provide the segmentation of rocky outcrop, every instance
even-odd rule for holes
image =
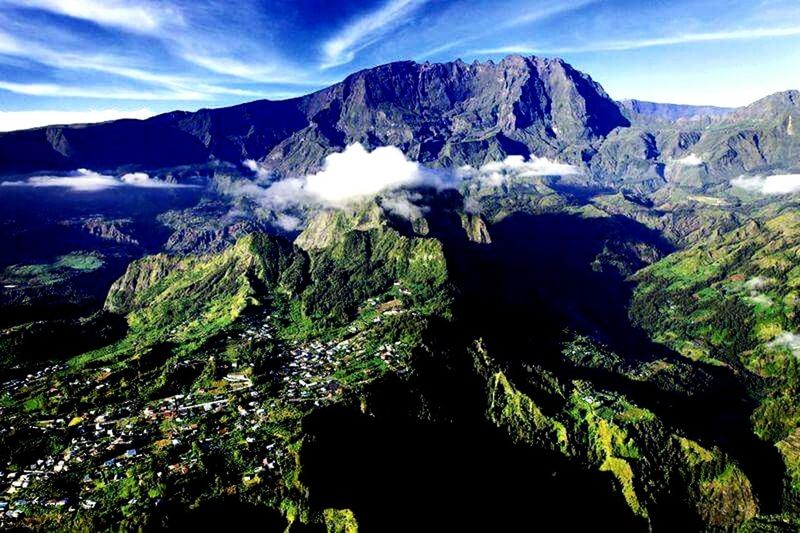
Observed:
[[[83,230],[93,236],[120,244],[132,245],[137,246],[141,243],[129,233],[131,225],[132,227],[134,222],[130,219],[108,220],[101,217],[91,217],[79,222]]]
[[[480,215],[465,213],[461,213],[461,220],[462,226],[467,234],[467,238],[472,242],[483,244],[487,244],[491,243],[491,239],[488,228],[486,223]]]

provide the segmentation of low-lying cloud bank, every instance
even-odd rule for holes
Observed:
[[[417,204],[423,196],[407,189],[418,187],[429,187],[439,190],[457,187],[466,180],[476,180],[485,185],[500,185],[512,177],[527,178],[538,176],[559,176],[580,174],[580,170],[573,166],[534,156],[527,160],[521,156],[509,156],[505,160],[488,163],[478,168],[466,166],[456,170],[428,168],[407,158],[401,150],[392,146],[379,147],[371,151],[357,143],[346,147],[344,151],[327,155],[321,171],[298,178],[288,178],[270,182],[270,171],[255,160],[245,160],[241,163],[255,175],[256,180],[236,180],[218,185],[222,193],[237,197],[245,197],[276,213],[278,225],[286,230],[295,229],[300,222],[297,215],[285,212],[305,206],[343,207],[355,202],[382,195],[381,204],[387,211],[407,219],[418,218],[424,214],[425,208]]]
[[[265,179],[269,178],[269,171],[258,163],[256,160],[251,159],[247,159],[242,162],[243,165],[254,173],[260,178]]]
[[[30,187],[34,188],[51,187],[58,187],[67,188],[74,191],[98,191],[116,187],[159,188],[163,189],[196,187],[196,185],[172,183],[150,177],[147,173],[139,172],[125,174],[119,177],[103,174],[86,169],[79,169],[66,176],[44,175],[30,177],[23,181],[3,181],[0,185],[4,187]]]
[[[346,148],[343,152],[330,154],[326,158],[324,167],[322,171],[306,177],[304,188],[307,193],[330,205],[344,205],[353,200],[373,197],[380,193],[405,187],[429,185],[439,188],[453,185],[442,173],[429,170],[417,163],[408,159],[402,151],[392,146],[379,147],[369,153],[361,144],[354,144]]]
[[[458,168],[458,175],[463,179],[476,179],[486,185],[495,186],[501,185],[513,177],[518,178],[528,178],[542,176],[562,176],[577,175],[581,173],[580,169],[572,165],[556,162],[543,157],[532,156],[526,161],[524,157],[516,155],[507,157],[503,160],[486,163],[478,169],[468,166]]]
[[[331,207],[344,207],[351,203],[383,195],[389,196],[383,201],[387,208],[398,213],[411,213],[420,209],[398,190],[407,187],[428,186],[440,189],[455,186],[457,182],[453,174],[428,169],[416,162],[407,159],[400,149],[390,146],[377,148],[370,152],[357,143],[347,147],[343,152],[328,154],[321,171],[298,178],[288,178],[265,183],[269,178],[269,170],[254,160],[243,160],[243,165],[255,174],[257,181],[237,180],[220,186],[221,192],[236,197],[245,197],[276,213],[276,224],[287,231],[296,229],[301,222],[297,215],[286,212],[308,206]]]
[[[328,207],[343,207],[352,202],[366,199],[405,187],[428,186],[439,188],[451,187],[457,183],[454,177],[441,171],[434,171],[406,158],[402,151],[392,146],[380,147],[368,152],[361,144],[357,143],[347,147],[344,151],[327,155],[322,171],[299,178],[288,178],[273,182],[266,186],[248,181],[237,181],[224,188],[226,193],[255,199],[265,206],[278,210],[308,204],[316,204]],[[270,172],[253,160],[246,160],[242,163],[260,179],[268,178]]]
[[[758,176],[749,177],[741,176],[730,181],[732,186],[746,190],[756,192],[763,194],[787,194],[800,191],[800,174],[779,174],[770,176]]]

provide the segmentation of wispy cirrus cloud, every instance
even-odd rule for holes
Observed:
[[[416,9],[424,4],[429,0],[390,0],[379,9],[366,14],[352,22],[332,38],[325,42],[322,47],[324,58],[320,68],[326,69],[346,64],[353,60],[357,52],[373,43],[378,39],[389,29],[405,22]]]
[[[12,64],[1,56],[15,57],[68,74],[86,72],[108,75],[116,82],[132,81],[127,90],[108,88],[99,83],[87,81],[81,86],[39,81],[22,83],[17,80],[8,80],[4,90],[32,96],[55,96],[106,99],[213,101],[226,96],[253,98],[296,96],[298,91],[290,92],[284,87],[260,88],[266,85],[320,86],[317,82],[303,78],[303,72],[289,67],[286,63],[268,56],[256,46],[230,60],[230,52],[241,44],[221,37],[220,30],[209,31],[210,21],[201,17],[219,16],[204,9],[211,4],[191,5],[192,20],[183,14],[187,4],[180,2],[142,3],[136,6],[114,1],[79,0],[75,2],[0,0],[0,62]],[[3,6],[38,10],[94,22],[104,28],[128,30],[135,35],[111,41],[120,44],[103,48],[94,47],[84,33],[64,31],[69,25],[44,25],[14,15],[14,11],[2,11]],[[122,44],[128,42],[136,44],[130,49]],[[142,51],[142,39],[150,41]],[[160,48],[164,50],[160,56],[154,53]],[[107,83],[117,87],[121,83]]]
[[[114,56],[96,53],[83,53],[47,47],[35,42],[23,43],[9,34],[0,32],[0,54],[22,57],[54,68],[81,71],[97,72],[158,87],[161,90],[149,90],[141,89],[132,93],[115,89],[95,88],[71,88],[56,84],[18,84],[6,82],[5,90],[22,94],[45,96],[83,97],[117,99],[124,99],[129,94],[137,95],[141,100],[212,100],[218,95],[229,95],[249,97],[266,97],[265,92],[210,83],[196,76],[155,72],[137,67],[135,58]]]
[[[25,8],[33,8],[95,23],[99,25],[107,25],[135,32],[154,32],[159,30],[168,22],[172,24],[181,19],[180,12],[163,3],[156,5],[143,2],[134,3],[117,0],[2,0],[1,4]]]
[[[183,100],[200,101],[208,99],[205,94],[193,91],[165,91],[131,90],[102,87],[69,86],[45,83],[24,83],[0,82],[0,89],[19,94],[33,96],[65,97],[95,99],[128,100],[155,101],[161,100],[168,101]]]
[[[517,16],[511,17],[504,23],[500,25],[499,30],[527,25],[570,11],[577,10],[582,8],[599,2],[601,0],[572,0],[566,1],[562,0],[548,5],[542,5],[534,8],[530,8],[523,11]]]
[[[766,27],[710,32],[688,33],[681,33],[667,36],[620,40],[599,41],[585,45],[562,47],[551,47],[529,43],[518,43],[472,50],[471,53],[488,55],[507,54],[555,54],[630,50],[654,47],[720,41],[749,40],[796,36],[800,35],[800,26],[773,27]]]
[[[565,0],[542,5],[532,8],[527,8],[514,17],[507,17],[503,20],[495,24],[489,24],[489,28],[476,31],[462,32],[466,35],[423,51],[414,56],[418,59],[426,59],[463,46],[468,43],[477,41],[516,28],[532,25],[558,15],[577,10],[598,2],[599,0]]]
[[[159,111],[228,105],[256,98],[294,97],[337,81],[356,69],[404,59],[452,60],[458,55],[468,61],[506,53],[565,55],[599,80],[616,96],[707,103],[736,88],[735,104],[797,85],[796,54],[800,13],[796,0],[772,0],[754,3],[743,0],[645,2],[635,5],[623,0],[360,0],[342,6],[311,0],[293,0],[288,3],[263,0],[237,0],[236,5],[221,0],[0,0],[0,77],[18,96],[2,94],[9,106],[39,110],[83,104],[96,109],[118,106],[100,101],[140,98],[161,103],[146,105]],[[656,95],[647,94],[647,84],[634,76],[639,64],[609,65],[605,53],[573,59],[569,53],[652,48],[635,56],[650,66],[647,55],[661,62],[652,66],[670,83],[656,83]],[[710,61],[702,42],[731,42],[727,54],[715,47],[714,68],[700,74],[678,69],[695,50],[699,60]],[[740,54],[745,58],[734,68],[743,70],[741,85],[720,73]],[[78,104],[55,98],[83,98]],[[129,108],[143,107],[144,102],[130,102]],[[758,51],[774,43],[776,51]],[[697,46],[671,46],[681,43],[701,43]],[[748,40],[763,39],[761,46]]]
[[[320,86],[319,80],[309,78],[308,74],[299,70],[278,64],[273,65],[262,61],[246,61],[213,55],[203,55],[191,51],[181,54],[185,60],[202,67],[207,70],[213,72],[257,82],[276,84],[283,84],[303,86]]]

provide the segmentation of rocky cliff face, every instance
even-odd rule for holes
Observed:
[[[484,162],[490,152],[535,154],[553,156],[568,148],[588,147],[593,139],[601,138],[615,128],[629,124],[617,107],[598,84],[562,61],[511,56],[496,64],[492,62],[467,64],[460,61],[440,64],[395,63],[356,73],[343,82],[308,98],[309,110],[314,110],[309,129],[294,135],[299,139],[311,135],[328,142],[330,147],[358,142],[368,146],[396,145],[415,159],[442,165]],[[305,149],[304,142],[295,143],[290,140],[280,148],[288,148],[287,153],[275,152],[268,157],[280,166],[284,159],[294,160],[293,151]]]

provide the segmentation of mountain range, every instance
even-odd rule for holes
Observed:
[[[238,164],[247,159],[262,161],[277,175],[296,175],[319,169],[326,155],[357,142],[369,148],[388,145],[397,146],[411,159],[433,166],[455,167],[468,164],[474,166],[509,155],[532,155],[557,159],[583,168],[596,184],[627,183],[653,190],[669,179],[669,165],[693,153],[700,157],[702,181],[712,183],[744,173],[797,170],[800,146],[795,130],[800,119],[800,94],[797,90],[774,94],[741,109],[669,105],[635,101],[614,102],[597,82],[560,59],[510,56],[499,62],[423,64],[408,61],[389,64],[351,74],[343,81],[313,94],[284,101],[262,100],[226,108],[164,114],[145,120],[120,120],[102,124],[55,126],[0,134],[0,173],[7,175],[81,168],[101,170],[148,169],[207,163],[210,159]]]

